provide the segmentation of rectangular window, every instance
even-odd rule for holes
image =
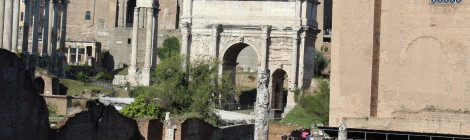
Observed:
[[[20,15],[20,20],[23,21],[24,19],[24,13],[22,11]]]

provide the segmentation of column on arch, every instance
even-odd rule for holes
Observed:
[[[33,55],[37,55],[38,54],[38,50],[39,34],[39,21],[41,17],[40,12],[40,0],[35,0],[34,3],[33,9],[34,13],[33,17],[32,40],[32,53]]]
[[[12,31],[13,7],[13,0],[5,0],[5,5],[4,10],[5,8],[4,15],[4,19],[3,23],[4,25],[3,30],[4,28],[3,35],[3,47],[6,49],[11,51],[12,49]]]
[[[22,51],[23,53],[27,53],[29,49],[28,47],[29,45],[29,40],[30,22],[32,17],[31,14],[31,0],[24,0],[25,9],[24,16],[23,30],[22,43]]]
[[[14,52],[18,52],[18,37],[19,19],[19,13],[20,9],[19,4],[20,6],[20,0],[13,0],[13,16],[12,29],[11,48],[12,48],[11,51]]]
[[[3,44],[4,26],[4,22],[5,22],[4,18],[5,8],[5,0],[0,0],[0,48],[5,48],[6,50],[6,48]]]

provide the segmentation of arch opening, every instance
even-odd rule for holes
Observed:
[[[271,109],[282,110],[285,108],[287,102],[288,90],[284,87],[287,87],[288,86],[284,84],[287,84],[286,80],[288,76],[286,72],[287,71],[285,71],[281,69],[277,69],[277,70],[273,72],[272,76],[271,87],[271,105],[270,103]]]
[[[34,84],[34,86],[37,92],[37,94],[44,94],[45,87],[45,83],[43,79],[39,77],[37,78],[35,78],[33,82]]]
[[[255,49],[249,45],[244,43],[238,43],[229,47],[224,53],[222,59],[222,70],[224,74],[230,71],[230,78],[233,84],[239,89],[240,89],[241,95],[237,97],[236,96],[234,100],[230,99],[228,100],[233,102],[232,103],[236,102],[240,104],[239,109],[248,109],[253,106],[256,99],[256,93],[257,75],[256,71],[259,65],[258,55]]]

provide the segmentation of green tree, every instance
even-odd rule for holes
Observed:
[[[169,58],[169,57],[174,55],[179,54],[180,50],[180,42],[177,37],[173,37],[175,36],[168,38],[164,40],[163,45],[163,46],[158,48],[157,51],[158,57],[163,60]]]
[[[124,107],[120,112],[124,115],[128,117],[135,118],[147,118],[162,119],[163,113],[165,112],[156,102],[151,99],[146,99],[141,97],[137,97],[130,105]]]
[[[330,103],[329,100],[330,96],[329,79],[318,78],[316,79],[317,87],[313,95],[308,95],[302,96],[299,100],[297,106],[282,120],[286,123],[291,123],[304,126],[309,127],[313,124],[322,123],[327,125],[329,120],[329,107]]]
[[[324,71],[327,67],[329,63],[329,62],[328,58],[325,57],[323,53],[324,52],[319,51],[315,51],[315,62],[314,73],[316,76],[320,76],[322,75],[322,71]]]

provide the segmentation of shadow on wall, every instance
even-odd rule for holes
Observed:
[[[106,70],[105,71],[109,72],[114,70],[115,68],[115,63],[114,56],[109,53],[111,52],[108,51],[104,52],[101,59],[103,60],[101,61],[103,65],[102,67]]]

